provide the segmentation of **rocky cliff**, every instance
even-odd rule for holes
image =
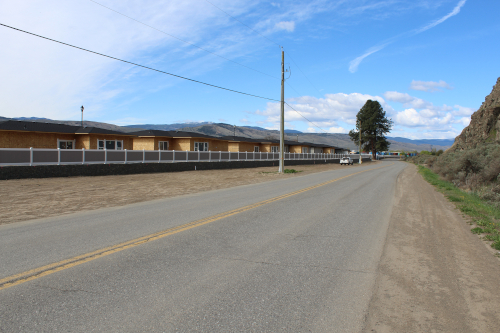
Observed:
[[[450,149],[450,151],[464,150],[474,148],[483,143],[492,143],[494,142],[500,144],[500,77],[499,77],[492,91],[485,99],[485,100],[481,106],[471,117],[471,122],[462,132],[459,136],[457,136],[453,145]]]

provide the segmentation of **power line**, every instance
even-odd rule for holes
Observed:
[[[207,0],[204,0],[227,15],[241,24],[254,32],[267,40],[272,43],[276,45],[281,47],[281,45],[277,43],[265,36],[260,33],[231,15],[219,7],[215,5],[211,2]],[[311,85],[313,87],[321,94],[321,93],[318,88],[317,89],[314,85],[300,68],[290,55],[289,56],[292,61],[297,67]],[[293,87],[291,88],[298,93]],[[92,1],[94,0],[89,0]]]
[[[324,132],[328,134],[328,131],[325,130],[313,122],[308,119],[304,116],[298,111],[296,110],[286,102],[285,103],[285,104],[302,117],[311,124]]]
[[[164,31],[147,24],[127,15],[93,0],[88,0],[102,7],[107,9],[136,22],[150,28],[162,33],[178,40],[184,43],[188,44],[206,52],[236,64],[251,70],[270,77],[277,79],[279,78],[266,73],[260,71],[227,58],[216,53],[210,51],[197,45],[168,33]]]
[[[317,88],[314,85],[305,74],[300,68],[290,55],[288,52],[288,56],[297,67],[299,70],[304,76],[311,85],[313,87],[321,94],[321,91]]]
[[[231,89],[218,86],[200,81],[192,79],[160,70],[149,67],[118,58],[107,55],[97,52],[83,48],[56,40],[23,30],[7,25],[0,23],[0,25],[5,27],[25,33],[34,36],[51,41],[64,45],[68,46],[91,53],[129,64],[139,67],[154,71],[186,80],[205,85],[224,90],[240,94],[267,100],[273,101],[280,102],[279,100],[269,98],[251,94],[238,91]]]

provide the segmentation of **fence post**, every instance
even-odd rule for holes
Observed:
[[[198,162],[200,162],[200,150],[198,150]]]
[[[143,162],[141,163],[145,163],[145,149],[143,149]]]
[[[105,157],[104,164],[108,163],[107,162],[107,150],[108,149],[104,148]]]
[[[57,148],[58,152],[58,161],[57,165],[60,165],[60,148],[59,147]]]
[[[211,162],[211,151],[209,151],[209,162]]]
[[[161,163],[161,151],[159,148],[158,152],[159,150],[159,156],[158,163]]]
[[[34,165],[33,164],[33,151],[31,146],[30,148],[30,166]]]
[[[128,158],[127,153],[127,149],[124,149],[125,153],[125,159],[124,164],[127,164],[128,161],[127,156]]]
[[[172,164],[173,163],[175,163],[175,150],[172,150],[173,154]]]
[[[190,151],[186,150],[186,163],[188,160],[188,152]]]
[[[221,162],[221,151],[219,151],[219,162]]]
[[[82,166],[85,162],[85,148],[82,148]]]

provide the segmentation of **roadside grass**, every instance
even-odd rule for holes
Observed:
[[[418,165],[419,171],[426,181],[435,186],[452,202],[453,202],[462,213],[470,217],[472,221],[477,227],[471,229],[471,233],[483,235],[483,240],[492,241],[491,246],[495,249],[500,251],[500,210],[492,205],[487,203],[483,200],[473,193],[469,193],[461,190],[452,183],[442,179],[428,168]]]

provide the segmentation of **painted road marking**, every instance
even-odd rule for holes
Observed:
[[[349,177],[365,172],[370,171],[389,166],[395,163],[388,165],[361,171],[312,186],[263,201],[212,216],[158,232],[91,252],[34,269],[25,272],[0,279],[0,290],[14,286],[43,277],[99,258],[118,252],[155,240],[210,223],[259,207],[299,194],[324,186]]]

